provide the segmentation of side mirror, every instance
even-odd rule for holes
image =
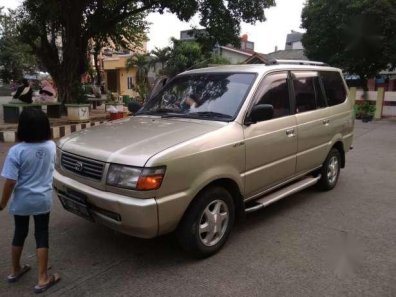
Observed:
[[[248,119],[248,123],[251,124],[268,120],[272,119],[274,114],[274,109],[272,105],[266,104],[260,104],[255,106],[254,106],[251,111],[250,115]]]
[[[128,103],[128,109],[131,113],[135,114],[138,110],[139,111],[142,106],[138,103],[134,101],[132,101]]]

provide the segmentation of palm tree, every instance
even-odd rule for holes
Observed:
[[[147,54],[136,54],[130,58],[127,59],[126,64],[127,69],[134,68],[136,68],[137,72],[136,73],[136,84],[135,89],[138,93],[144,101],[149,91],[148,74],[150,66],[149,55]]]
[[[136,54],[129,58],[127,59],[126,64],[127,69],[133,68],[137,68],[136,81],[138,83],[142,83],[146,81],[147,81],[147,77],[149,70],[150,65],[149,60],[149,56],[146,54]]]
[[[166,47],[161,49],[156,47],[151,53],[154,57],[153,61],[154,69],[155,71],[155,64],[157,63],[161,63],[161,69],[164,69],[166,64],[168,61],[170,57],[171,50],[170,47]]]

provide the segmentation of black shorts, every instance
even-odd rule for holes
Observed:
[[[34,215],[35,231],[34,235],[36,240],[36,248],[49,248],[49,213],[45,213],[47,214]],[[15,230],[12,245],[18,247],[22,247],[28,234],[29,228],[29,220],[30,216],[22,216],[14,215],[15,226]]]

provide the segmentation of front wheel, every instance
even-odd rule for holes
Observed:
[[[182,247],[190,253],[197,257],[207,257],[219,251],[226,241],[231,231],[235,218],[235,212],[233,199],[228,191],[221,187],[211,187],[202,192],[191,204],[181,222],[177,231],[177,237]]]
[[[322,190],[327,191],[333,189],[336,185],[339,177],[340,171],[341,157],[340,152],[336,148],[332,148],[329,153],[320,171],[321,175],[321,179],[319,180],[318,185]]]

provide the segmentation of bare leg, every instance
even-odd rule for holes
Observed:
[[[37,249],[38,269],[38,286],[42,286],[48,283],[49,280],[48,275],[48,270],[47,272],[48,266],[48,248],[39,248]]]
[[[16,275],[20,272],[22,268],[20,262],[23,247],[20,247],[12,245],[11,253],[12,255],[12,275]]]
[[[57,283],[61,279],[59,274],[55,273],[49,276],[48,273],[48,248],[37,248],[38,271],[38,283],[34,288],[34,292],[37,293],[41,293],[45,291]]]

